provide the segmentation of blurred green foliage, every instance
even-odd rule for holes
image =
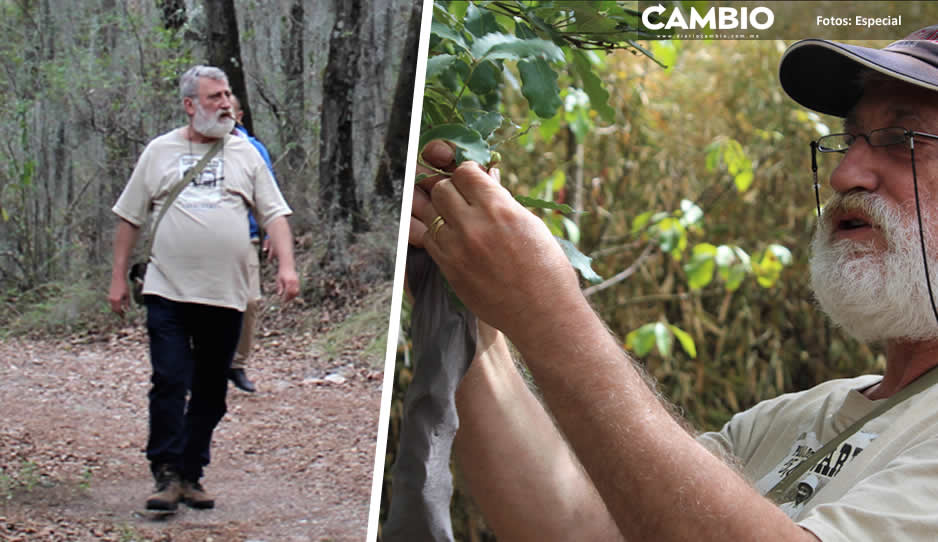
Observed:
[[[777,81],[777,66],[787,44],[780,41],[658,41],[628,50],[578,49],[553,39],[563,49],[564,63],[550,63],[559,102],[553,115],[534,107],[518,60],[494,61],[485,94],[478,95],[470,84],[458,99],[471,99],[480,116],[497,114],[501,120],[477,139],[501,154],[502,181],[516,196],[544,199],[570,206],[572,214],[545,207],[535,210],[555,232],[591,258],[591,268],[607,280],[599,284],[583,283],[584,291],[622,345],[637,354],[667,396],[699,430],[717,429],[734,414],[762,400],[835,378],[882,370],[883,354],[851,339],[833,327],[815,305],[808,280],[809,243],[816,222],[808,143],[841,121],[807,112],[784,95]],[[412,374],[405,309],[389,429],[386,474],[393,463],[403,396]],[[452,507],[457,540],[493,540],[464,494],[457,490]],[[447,103],[433,87],[440,82],[428,73],[423,123],[461,121],[434,117]],[[462,20],[474,6],[456,2],[438,5],[435,13]],[[527,30],[517,20],[494,15],[507,33]],[[431,40],[431,56],[446,38],[438,32]],[[523,3],[563,9],[565,3]],[[390,480],[386,477],[383,498],[388,499]],[[480,12],[492,5],[479,2]]]

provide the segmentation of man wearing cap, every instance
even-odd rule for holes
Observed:
[[[461,299],[482,320],[476,356],[456,395],[461,425],[454,447],[470,490],[500,540],[726,540],[785,541],[935,540],[938,530],[938,388],[930,386],[938,360],[938,314],[929,299],[938,274],[926,283],[925,264],[938,271],[938,93],[938,25],[878,50],[809,39],[792,45],[781,60],[780,80],[788,95],[807,108],[844,117],[844,131],[818,139],[813,150],[843,154],[829,181],[836,194],[825,206],[812,245],[812,284],[822,307],[834,321],[861,340],[884,342],[887,355],[886,373],[823,383],[812,389],[775,398],[735,416],[721,431],[694,436],[670,411],[582,296],[574,271],[544,224],[520,205],[498,184],[496,171],[486,172],[473,162],[459,165],[448,179],[426,182],[414,192],[410,242],[426,248]],[[539,389],[543,407],[513,365],[505,337],[520,351]],[[453,158],[448,147],[435,141],[422,154],[429,164],[444,168]],[[798,498],[798,486],[811,483],[812,495]]]

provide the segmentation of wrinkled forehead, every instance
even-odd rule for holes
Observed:
[[[230,88],[229,83],[225,80],[214,79],[209,77],[199,77],[198,82],[198,92],[200,96],[207,96],[227,91],[230,92]]]
[[[880,128],[898,126],[911,130],[931,132],[938,131],[938,92],[896,82],[885,82],[867,85],[861,98],[844,119],[844,130],[851,132],[866,132]]]

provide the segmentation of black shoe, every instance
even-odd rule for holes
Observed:
[[[233,369],[229,370],[228,377],[234,384],[238,388],[247,392],[255,392],[256,390],[254,383],[246,376],[245,369]]]

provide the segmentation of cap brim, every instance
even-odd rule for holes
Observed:
[[[859,84],[859,73],[866,70],[872,70],[911,84],[938,91],[937,71],[934,66],[906,54],[888,50],[873,49],[817,39],[806,39],[793,44],[783,55],[779,68],[779,79],[784,90],[798,103],[812,110],[844,118],[860,98],[862,90]]]

